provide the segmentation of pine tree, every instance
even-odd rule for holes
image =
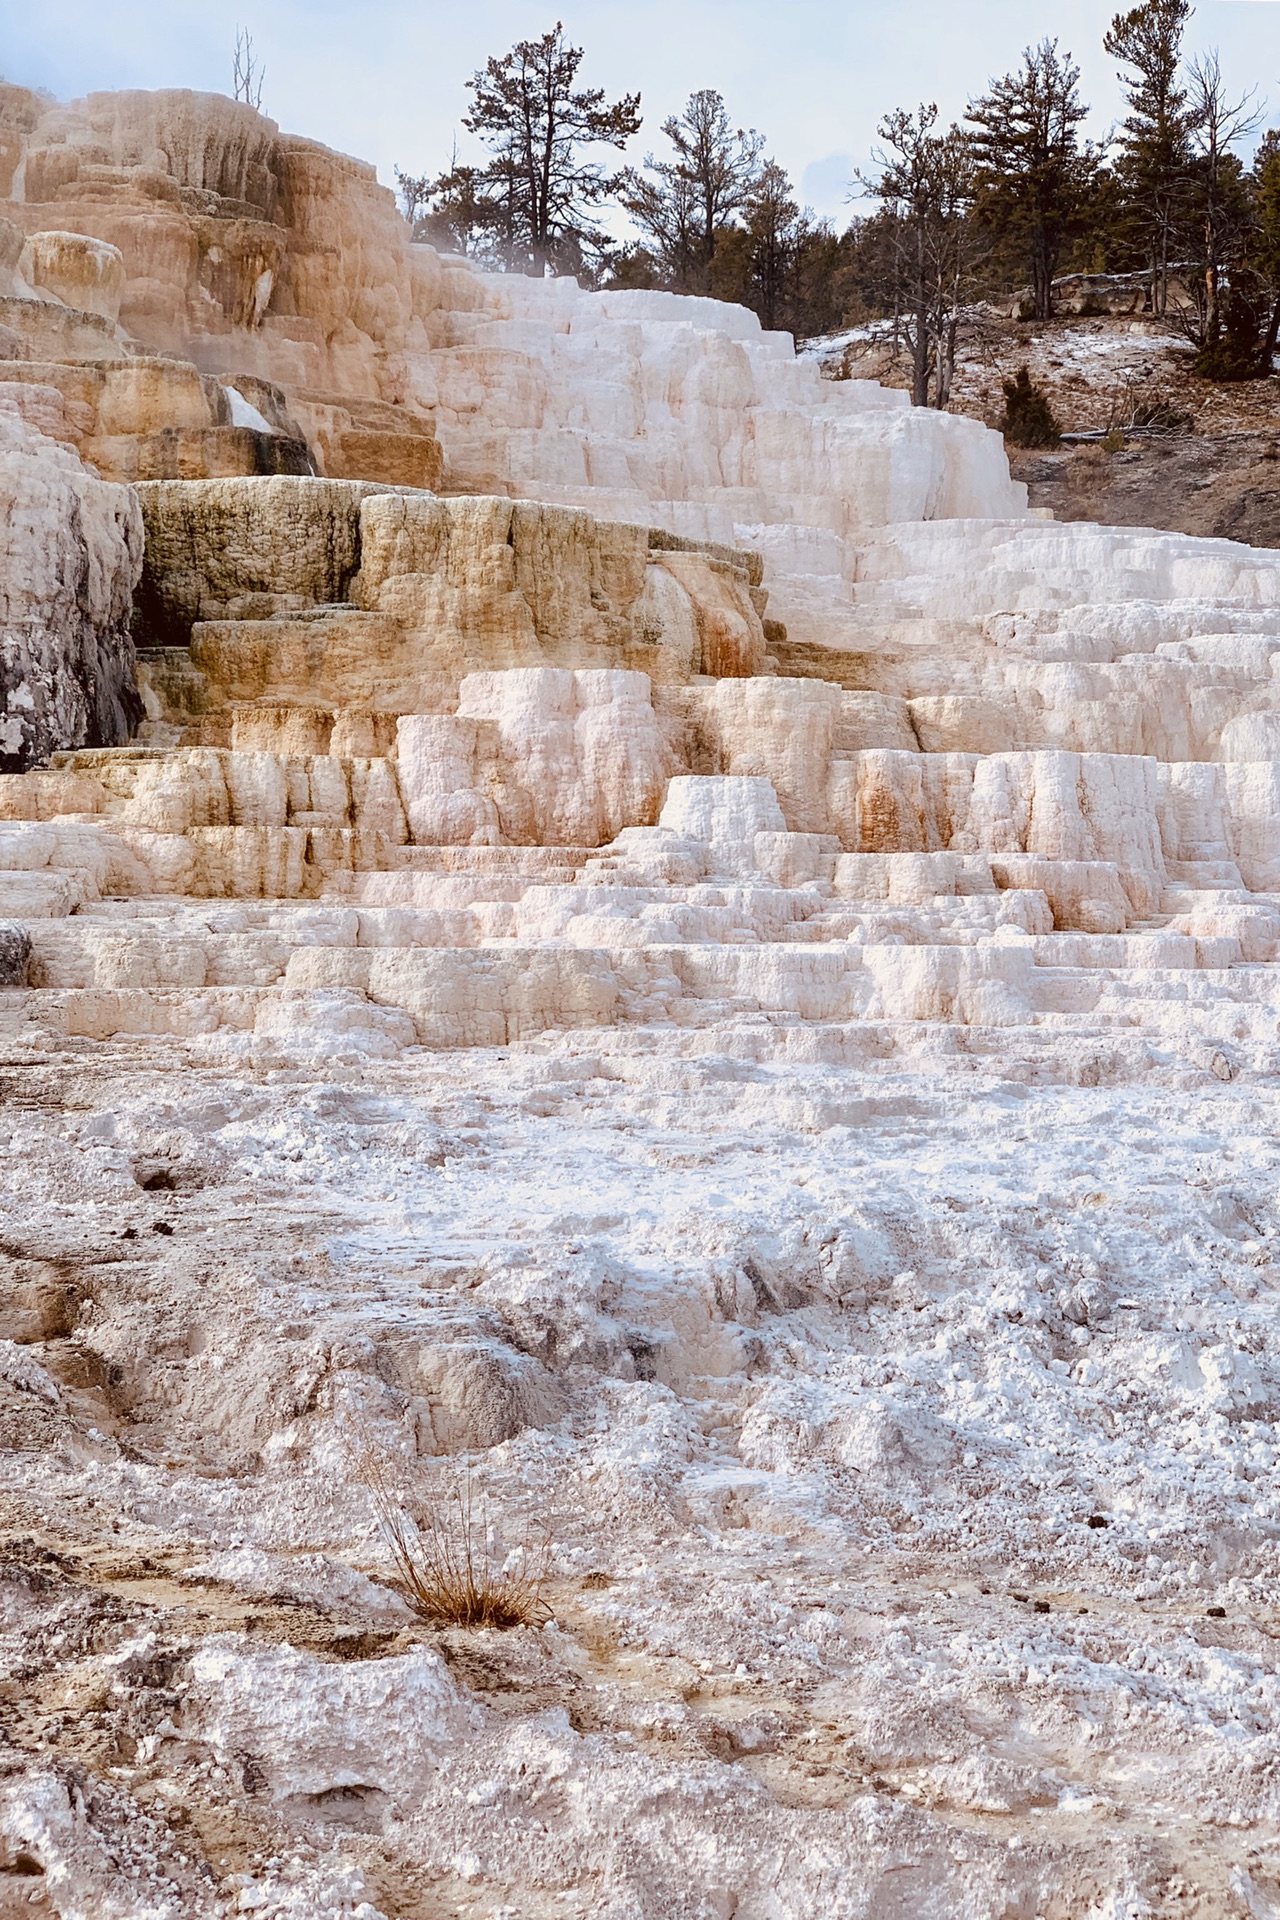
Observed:
[[[503,268],[510,266],[516,253],[512,192],[498,194],[493,166],[483,169],[460,163],[455,150],[449,170],[437,177],[407,175],[398,168],[394,170],[403,208],[416,241],[429,244],[444,252],[457,252]]]
[[[799,248],[806,234],[800,209],[792,194],[792,184],[784,169],[771,159],[762,166],[745,204],[745,224],[750,246],[749,263],[753,307],[766,329],[777,329],[785,324],[788,295]]]
[[[648,245],[641,250],[659,281],[671,290],[689,291],[702,276],[702,254],[697,235],[698,223],[694,183],[674,166],[656,162],[647,155],[645,165],[659,174],[652,180],[633,170],[624,188],[624,207],[646,235]]]
[[[645,158],[644,171],[632,171],[627,178],[626,208],[652,242],[672,286],[678,291],[708,291],[712,264],[724,230],[745,207],[759,175],[763,138],[755,132],[732,128],[721,93],[709,88],[692,93],[682,115],[668,117],[661,129],[675,150],[675,159]]]
[[[1254,222],[1250,250],[1251,264],[1269,295],[1270,314],[1265,336],[1259,351],[1259,373],[1270,374],[1280,334],[1280,131],[1273,129],[1264,134],[1254,158],[1252,177]]]
[[[1189,185],[1192,117],[1180,75],[1182,41],[1193,10],[1190,0],[1145,0],[1143,4],[1114,17],[1104,40],[1105,51],[1130,71],[1121,77],[1129,110],[1119,137],[1117,166],[1131,228],[1148,261],[1151,309],[1160,315],[1167,311],[1171,254],[1175,234],[1184,215]]]
[[[1024,51],[1021,68],[992,83],[988,93],[969,107],[967,119],[977,130],[972,137],[980,215],[991,228],[1002,230],[1019,242],[1029,270],[1035,318],[1046,319],[1052,316],[1052,286],[1066,241],[1078,224],[1097,163],[1093,150],[1080,144],[1078,128],[1089,112],[1078,91],[1079,71],[1068,55],[1059,55],[1056,41],[1046,40]]]
[[[1013,378],[1002,381],[1005,407],[997,428],[1011,444],[1028,449],[1051,449],[1061,444],[1061,431],[1046,394],[1032,381],[1028,367],[1023,365]]]
[[[608,246],[608,236],[591,217],[591,210],[620,191],[626,173],[608,173],[582,151],[596,145],[621,149],[641,125],[639,93],[609,103],[601,89],[577,89],[576,81],[584,50],[569,44],[560,23],[538,40],[519,42],[507,55],[493,58],[467,83],[473,102],[462,123],[491,149],[492,159],[481,167],[453,167],[430,185],[432,208],[445,220],[463,218],[503,264],[541,276],[549,270],[577,271]]]

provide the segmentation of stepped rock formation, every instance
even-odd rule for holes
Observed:
[[[1280,553],[1029,515],[996,436],[858,381],[830,382],[738,308],[492,276],[415,244],[370,170],[214,95],[107,93],[61,108],[11,87],[0,102],[0,490],[5,501],[0,672],[0,1416],[5,1686],[0,1885],[69,1918],[149,1914],[764,1916],[1259,1915],[1280,1911],[1275,1712],[1276,1076],[1280,1068]],[[391,1585],[358,1463],[372,1449],[446,1511],[462,1460],[491,1504],[486,1552],[547,1530],[549,1619],[508,1634],[424,1625]]]

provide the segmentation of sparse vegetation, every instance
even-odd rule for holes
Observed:
[[[1234,287],[1228,294],[1222,315],[1206,333],[1192,363],[1194,372],[1201,378],[1221,383],[1254,379],[1270,369],[1262,366],[1261,317],[1254,301],[1242,287]]]
[[[244,28],[237,28],[233,62],[234,98],[251,106],[257,111],[261,111],[263,85],[265,70],[255,55],[252,37]]]
[[[1006,408],[999,423],[999,430],[1012,445],[1028,449],[1052,449],[1061,444],[1061,430],[1046,393],[1032,381],[1028,367],[1023,365],[1013,379],[1002,382]]]
[[[514,1556],[499,1557],[491,1545],[492,1532],[486,1499],[476,1497],[469,1475],[424,1499],[405,1486],[374,1446],[366,1442],[359,1451],[358,1472],[371,1497],[379,1527],[395,1568],[394,1585],[421,1619],[432,1624],[480,1628],[510,1629],[544,1622],[550,1615],[542,1596],[547,1573],[549,1538],[521,1546]]]
[[[1195,423],[1192,414],[1167,397],[1157,396],[1138,401],[1133,407],[1128,425],[1131,429],[1170,434],[1188,433]]]
[[[1106,422],[1105,432],[1123,437],[1127,432],[1141,432],[1145,434],[1176,435],[1193,431],[1195,423],[1194,414],[1149,377],[1139,374],[1122,379],[1121,387],[1112,402]]]

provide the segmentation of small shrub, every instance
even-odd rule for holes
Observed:
[[[1046,394],[1031,380],[1029,369],[1024,365],[1013,379],[1004,381],[1005,410],[998,429],[1011,444],[1028,449],[1056,448],[1061,442],[1061,431]]]
[[[1255,302],[1241,288],[1233,288],[1228,297],[1222,324],[1202,345],[1193,362],[1193,371],[1198,377],[1219,383],[1258,379],[1271,370],[1262,366],[1262,345],[1260,316]]]
[[[1107,430],[1099,444],[1103,451],[1109,454],[1124,451],[1126,444],[1124,433],[1120,428],[1113,426]]]
[[[395,1568],[394,1585],[421,1619],[432,1624],[503,1629],[542,1623],[550,1616],[541,1594],[547,1573],[549,1541],[521,1549],[520,1565],[513,1569],[497,1560],[488,1547],[487,1504],[475,1500],[469,1477],[412,1514],[403,1488],[397,1485],[382,1458],[370,1447],[363,1448],[358,1471],[371,1496],[379,1526]]]

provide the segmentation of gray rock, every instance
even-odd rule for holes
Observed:
[[[26,928],[19,923],[0,921],[0,987],[22,987],[27,984],[28,968],[31,952],[31,940]]]

